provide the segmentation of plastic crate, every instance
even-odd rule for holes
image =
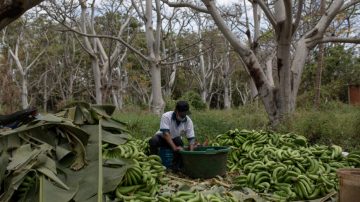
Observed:
[[[174,155],[172,149],[164,147],[160,147],[159,154],[160,157],[162,161],[162,163],[166,168],[170,168],[172,165],[173,161],[173,157]]]

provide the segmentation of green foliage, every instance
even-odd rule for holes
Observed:
[[[176,103],[176,101],[170,98],[165,98],[165,106],[164,111],[167,112],[165,111],[170,111],[174,110]]]
[[[343,104],[340,102],[329,102],[326,104],[322,104],[319,110],[299,109],[292,117],[283,123],[278,129],[281,132],[293,132],[307,137],[310,143],[318,143],[330,145],[335,144],[340,145],[347,150],[355,149],[359,149],[360,136],[360,120],[359,122],[360,114],[360,108]]]
[[[336,46],[327,47],[325,50],[324,64],[323,68],[320,93],[322,102],[327,102],[331,100],[340,100],[343,102],[347,102],[348,97],[347,94],[347,84],[360,84],[360,58],[354,53],[354,49],[344,47],[343,45],[334,45]],[[298,100],[299,106],[312,106],[314,97],[314,90],[316,73],[317,69],[317,64],[315,59],[314,61],[306,66],[303,76],[302,83]],[[315,52],[315,58],[317,58],[317,52]]]
[[[342,146],[345,150],[360,149],[360,108],[347,105],[340,102],[329,102],[320,106],[320,110],[316,110],[302,108],[297,111],[277,128],[277,132],[286,133],[293,132],[297,134],[305,136],[309,139],[311,143],[334,144]],[[267,129],[268,125],[268,119],[265,111],[262,107],[252,104],[235,109],[226,111],[222,110],[209,110],[203,111],[193,110],[190,116],[194,123],[194,127],[197,138],[201,143],[207,138],[211,139],[218,135],[235,128],[244,129]],[[115,114],[115,117],[120,120],[127,120],[129,124],[130,133],[137,137],[144,138],[152,136],[159,128],[160,117],[154,115],[147,112],[139,111],[134,112],[133,110]]]
[[[201,98],[199,94],[193,91],[188,91],[178,100],[183,100],[188,101],[191,106],[191,109],[199,110],[203,110],[207,108],[206,103],[202,102]]]

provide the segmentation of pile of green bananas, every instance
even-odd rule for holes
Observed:
[[[338,180],[336,174],[336,169],[347,167],[356,167],[360,166],[360,152],[351,152],[347,158],[342,156],[342,151],[341,147],[334,145],[329,147],[321,145],[309,146],[305,137],[293,134],[281,134],[262,131],[252,131],[235,129],[217,136],[213,145],[224,145],[229,146],[233,149],[229,152],[228,165],[229,170],[233,172],[240,170],[242,174],[235,179],[235,184],[244,187],[248,187],[271,196],[270,199],[278,201],[281,200],[292,200],[315,199],[324,196],[328,193],[338,189]]]
[[[226,201],[231,202],[237,202],[238,200],[229,192],[225,195],[220,195],[219,193],[209,194],[205,194],[201,192],[197,191],[178,191],[178,192],[171,194],[165,194],[157,196],[156,201],[165,202],[222,202]]]
[[[125,144],[110,148],[108,145],[103,145],[103,159],[126,159],[130,162],[125,174],[121,182],[115,191],[115,194],[118,199],[122,201],[138,200],[139,201],[150,201],[154,200],[157,193],[161,185],[166,183],[168,179],[165,176],[165,170],[166,168],[162,165],[160,157],[156,155],[147,156],[142,150],[143,141],[135,140],[130,140]]]

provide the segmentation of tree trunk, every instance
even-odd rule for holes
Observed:
[[[319,108],[320,103],[321,81],[323,67],[324,53],[324,43],[323,45],[322,43],[318,45],[319,49],[318,58],[317,69],[315,83],[315,95],[314,104],[315,108]],[[320,7],[320,15],[323,15],[325,12],[325,0],[321,0]]]
[[[199,31],[198,29],[200,39],[199,46],[198,44],[200,55],[200,76],[201,84],[200,82],[201,96],[202,102],[207,103],[208,90],[207,88],[206,71],[204,56],[203,51],[203,44],[201,40],[202,40],[202,36],[200,28],[200,24],[199,26]]]
[[[47,104],[48,98],[47,83],[47,73],[45,73],[44,78],[44,82],[43,80],[44,84],[44,87],[43,85],[44,90],[43,95],[43,108],[44,112],[47,112]]]
[[[314,104],[315,108],[319,108],[320,104],[321,82],[322,72],[323,68],[324,50],[324,46],[323,44],[319,44],[319,53],[318,57],[317,68],[315,82],[315,95]]]
[[[152,94],[152,101],[151,108],[153,113],[159,115],[161,115],[164,111],[165,104],[162,96],[161,83],[161,68],[154,63],[151,63],[151,74]]]
[[[120,109],[118,101],[118,97],[116,92],[115,89],[114,90],[112,87],[111,92],[113,103],[117,109]]]
[[[38,4],[44,0],[2,0],[0,4],[0,30],[18,18],[29,9],[30,9]]]
[[[229,58],[230,56],[228,44],[227,43],[229,42],[225,42],[226,46],[226,51],[224,54],[224,63],[223,76],[224,94],[224,107],[225,109],[229,109],[231,108],[230,95],[230,89],[229,91],[230,85],[230,58]]]
[[[95,84],[95,90],[96,100],[96,104],[102,104],[102,94],[101,77],[101,73],[100,71],[98,58],[94,57],[92,57],[92,61],[91,61],[93,72]]]
[[[27,80],[26,75],[22,74],[21,77],[22,89],[21,96],[22,108],[24,109],[28,108],[29,105],[28,100],[28,84]]]
[[[162,94],[161,77],[161,67],[156,63],[161,60],[160,52],[161,30],[161,21],[160,8],[160,4],[159,0],[155,0],[156,8],[156,31],[154,31],[152,23],[153,16],[152,14],[153,8],[151,0],[146,0],[145,19],[146,17],[145,24],[146,38],[151,75],[152,93],[152,98],[150,103],[152,112],[157,115],[161,115],[164,111],[165,104],[163,98]]]

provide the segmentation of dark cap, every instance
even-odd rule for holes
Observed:
[[[188,102],[184,101],[178,101],[176,104],[175,110],[179,112],[186,112],[186,114],[190,114],[189,107],[189,106]]]

